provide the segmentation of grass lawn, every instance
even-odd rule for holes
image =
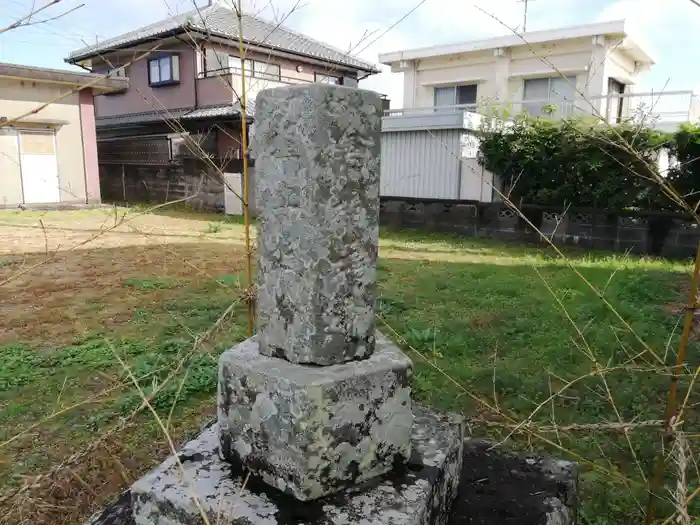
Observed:
[[[143,410],[141,397],[119,359],[126,364],[178,443],[191,436],[213,415],[217,354],[246,336],[246,307],[240,302],[244,272],[242,227],[219,216],[182,214],[130,216],[122,224],[112,211],[92,211],[38,213],[0,212],[0,398],[0,476],[3,480],[0,523],[77,523],[166,455],[169,449],[153,417]],[[661,434],[652,421],[661,419],[669,380],[668,369],[678,346],[683,297],[691,269],[688,263],[605,254],[570,253],[571,260],[590,283],[598,288],[634,330],[634,336],[573,271],[546,250],[413,232],[382,232],[379,269],[379,328],[409,351],[415,363],[414,388],[416,399],[442,409],[463,412],[473,434],[503,441],[503,447],[575,457],[582,461],[583,522],[592,525],[637,523],[644,504],[644,486]],[[699,396],[689,393],[685,426],[691,449],[696,449]],[[679,382],[681,401],[686,396],[694,367],[700,364],[698,339],[693,333],[688,351],[690,365]],[[698,486],[697,465],[691,459],[688,470],[690,493]],[[626,433],[609,425],[633,422]],[[512,433],[514,423],[529,422]]]

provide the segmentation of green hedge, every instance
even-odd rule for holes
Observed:
[[[560,121],[520,116],[507,126],[502,121],[483,126],[480,132],[480,162],[488,170],[500,176],[506,187],[511,187],[511,199],[516,202],[549,206],[566,206],[618,210],[680,211],[680,207],[663,194],[656,179],[659,175],[655,160],[659,151],[666,147],[680,163],[663,176],[694,206],[700,198],[700,179],[700,157],[700,127],[696,125],[684,125],[675,135],[630,125],[607,126],[582,120],[564,120]]]

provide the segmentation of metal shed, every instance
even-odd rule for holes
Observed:
[[[432,108],[428,111],[405,110],[399,111],[387,111],[382,120],[381,153],[381,183],[380,190],[382,196],[459,200],[492,201],[494,176],[480,166],[477,161],[478,141],[474,133],[481,116],[467,112]]]

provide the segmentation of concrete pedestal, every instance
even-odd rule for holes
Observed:
[[[221,525],[289,525],[302,523],[320,525],[441,525],[446,523],[448,509],[456,495],[462,463],[464,423],[461,417],[452,415],[443,416],[422,407],[415,407],[415,420],[411,436],[412,454],[410,461],[392,472],[328,497],[305,503],[279,491],[255,476],[250,477],[244,487],[245,474],[238,467],[221,459],[218,450],[218,429],[216,425],[206,430],[196,439],[185,445],[177,458],[172,457],[131,486],[131,500],[135,525],[189,525],[205,523],[201,513],[205,513],[209,522]]]
[[[323,367],[298,365],[283,359],[261,355],[257,336],[243,342],[223,354],[220,359],[218,406],[218,417],[222,458],[232,462],[238,461],[269,484],[304,501],[316,499],[390,471],[395,465],[406,462],[410,456],[412,415],[409,383],[411,371],[411,360],[389,340],[377,331],[377,350],[369,359]]]

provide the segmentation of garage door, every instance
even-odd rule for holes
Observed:
[[[25,204],[40,203],[54,203],[60,201],[60,197],[58,171],[55,148],[55,136],[53,131],[20,131],[20,159],[24,200]]]

